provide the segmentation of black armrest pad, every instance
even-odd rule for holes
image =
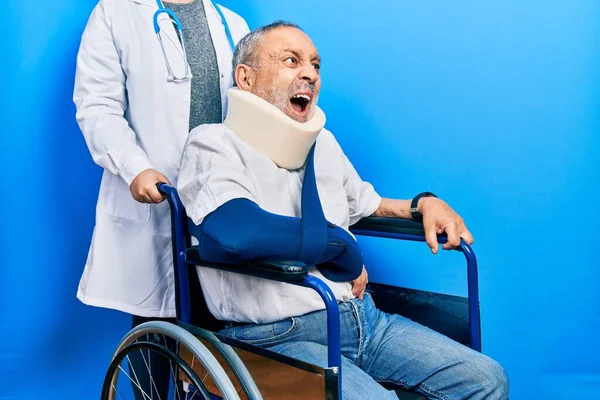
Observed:
[[[299,261],[289,260],[265,260],[257,261],[241,264],[230,264],[207,262],[200,258],[197,246],[191,246],[186,251],[186,261],[195,265],[227,271],[283,282],[293,283],[303,281],[308,273],[308,267],[303,263]]]
[[[353,233],[359,234],[363,231],[367,231],[391,233],[398,233],[418,235],[424,235],[425,233],[424,228],[422,223],[413,220],[397,218],[375,217],[362,218],[358,223],[351,226],[350,229]]]

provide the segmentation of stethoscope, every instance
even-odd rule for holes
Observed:
[[[167,81],[172,82],[180,82],[191,79],[192,75],[189,69],[189,65],[187,61],[187,55],[184,42],[181,22],[172,10],[165,8],[161,0],[156,0],[159,9],[155,13],[153,19],[154,29],[158,39],[166,66],[168,74]],[[171,19],[175,25],[176,30],[182,49],[185,67],[184,76],[178,77],[174,74],[165,51],[160,31],[160,27],[158,22],[158,18],[161,13],[166,13]],[[235,45],[227,21],[222,11],[213,0],[210,0],[213,6],[219,14],[233,53],[235,51]]]

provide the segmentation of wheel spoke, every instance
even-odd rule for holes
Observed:
[[[119,393],[114,385],[112,385],[113,388],[118,397],[118,398],[122,400],[122,399]]]
[[[143,350],[140,350],[144,364],[145,364],[148,371],[148,375],[149,375],[152,386],[156,392],[158,397],[158,400],[162,400],[158,389],[155,383],[152,375],[152,371],[150,366],[151,364],[150,349],[148,349],[148,362],[147,362],[145,357],[144,356]],[[152,391],[151,389],[151,393],[153,393]]]
[[[128,373],[120,366],[118,368],[129,378],[131,382],[135,384],[137,388],[141,391],[144,398],[144,399],[148,398],[146,399],[152,400],[152,399],[141,387],[135,373],[135,369],[131,367],[134,376],[136,380],[134,381]],[[130,359],[129,361],[129,356],[126,357],[128,361],[130,366],[131,366]]]

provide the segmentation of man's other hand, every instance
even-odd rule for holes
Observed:
[[[153,169],[146,169],[137,175],[132,182],[130,186],[130,190],[133,197],[136,201],[143,203],[161,203],[164,199],[163,195],[158,190],[156,184],[160,182],[171,184],[169,180],[161,173]]]
[[[448,250],[459,247],[461,238],[470,245],[474,242],[473,237],[467,228],[463,220],[450,206],[440,199],[432,197],[424,197],[419,200],[418,208],[423,216],[423,222],[427,244],[431,249],[432,253],[437,253],[438,247],[437,235],[444,233],[447,235],[447,243],[443,244],[443,249]]]
[[[362,300],[365,292],[368,281],[368,274],[365,267],[363,266],[362,272],[360,276],[354,280],[352,282],[352,291],[353,295],[357,297],[361,300]]]

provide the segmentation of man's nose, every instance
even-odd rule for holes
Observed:
[[[319,76],[318,72],[311,64],[310,66],[304,67],[301,72],[300,79],[311,83],[315,83],[318,80]]]

